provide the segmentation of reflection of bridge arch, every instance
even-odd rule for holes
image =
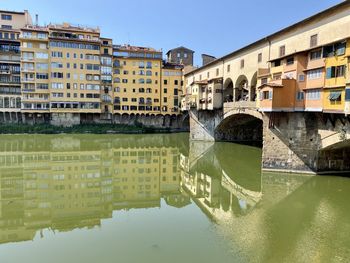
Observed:
[[[261,145],[263,136],[263,122],[261,113],[253,110],[245,109],[244,111],[237,109],[225,113],[224,119],[216,128],[214,134],[215,140],[222,141],[228,141],[237,142],[245,144]]]

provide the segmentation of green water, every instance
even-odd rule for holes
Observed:
[[[350,179],[337,177],[316,177],[280,174],[260,174],[261,150],[257,148],[226,143],[190,143],[187,134],[168,135],[60,135],[54,136],[36,135],[0,136],[0,263],[20,263],[121,262],[332,262],[350,262]]]

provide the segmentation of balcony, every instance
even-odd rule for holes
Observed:
[[[20,80],[14,79],[0,78],[0,83],[5,84],[20,84]]]
[[[33,82],[36,80],[33,78],[22,78],[21,81],[24,82]]]
[[[0,47],[0,52],[6,52],[18,54],[20,53],[20,50],[19,46],[5,46]]]

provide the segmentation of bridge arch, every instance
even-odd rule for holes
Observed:
[[[249,100],[249,88],[248,83],[249,85],[248,78],[244,75],[240,75],[237,79],[235,85],[234,93],[235,93],[234,97],[235,101],[244,101]]]
[[[224,83],[223,88],[223,96],[224,102],[233,102],[233,98],[234,88],[233,82],[231,78],[227,78]]]
[[[229,112],[225,115],[223,120],[216,128],[214,132],[214,136],[216,141],[227,141],[245,144],[258,146],[262,146],[263,134],[263,121],[261,113],[251,110],[240,110],[236,109]]]
[[[252,101],[256,101],[257,95],[256,91],[257,85],[257,72],[255,72],[250,82],[250,100]]]

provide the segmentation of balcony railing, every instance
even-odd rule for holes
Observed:
[[[12,79],[0,79],[0,83],[11,84],[20,84],[20,80]]]

